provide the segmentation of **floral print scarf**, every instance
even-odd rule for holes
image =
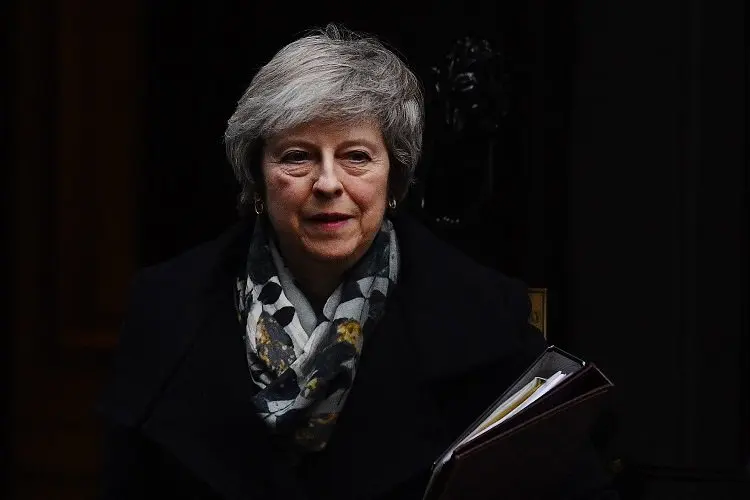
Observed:
[[[396,283],[399,269],[399,254],[395,231],[390,221],[385,219],[369,250],[355,266],[347,272],[343,281],[325,303],[323,310],[316,313],[295,282],[263,224],[257,223],[248,254],[246,274],[237,280],[236,300],[239,320],[244,327],[246,352],[251,378],[259,389],[252,399],[259,416],[276,433],[288,435],[297,447],[306,451],[316,451],[324,449],[352,386],[365,337],[369,336],[383,314],[386,299]]]

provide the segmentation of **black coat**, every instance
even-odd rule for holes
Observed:
[[[529,306],[525,284],[478,265],[444,243],[410,217],[399,216],[394,221],[400,245],[402,262],[400,282],[389,297],[385,316],[365,343],[354,385],[326,450],[310,457],[296,471],[286,464],[271,436],[255,414],[249,398],[254,390],[247,366],[243,334],[234,307],[234,281],[243,268],[252,226],[244,221],[215,240],[163,264],[143,270],[134,281],[128,315],[125,320],[112,379],[100,405],[108,423],[103,480],[103,499],[167,498],[172,499],[322,499],[420,500],[433,461],[521,372],[545,348],[541,334],[528,324]],[[549,498],[608,498],[598,461],[584,456],[568,487]]]

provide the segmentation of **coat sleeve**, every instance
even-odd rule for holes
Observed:
[[[127,313],[122,326],[109,380],[99,400],[97,408],[103,424],[103,436],[101,448],[102,463],[98,487],[98,497],[102,500],[132,500],[146,498],[214,498],[214,493],[186,469],[184,465],[143,432],[143,424],[148,418],[149,409],[153,399],[173,362],[165,353],[170,351],[161,344],[167,342],[153,333],[166,325],[169,319],[163,315],[159,298],[162,288],[152,274],[142,271],[133,279]]]
[[[101,446],[102,466],[99,481],[99,497],[103,500],[120,500],[152,497],[157,487],[158,451],[155,445],[141,434],[138,423],[143,404],[137,399],[142,385],[139,380],[137,367],[143,364],[143,357],[148,355],[148,346],[143,337],[142,321],[148,316],[148,289],[141,271],[132,282],[126,316],[123,322],[110,376],[97,408],[103,423],[103,437]]]
[[[159,483],[160,476],[157,472],[160,468],[158,462],[158,453],[154,445],[143,437],[138,431],[119,424],[109,424],[105,430],[103,444],[102,456],[103,460],[99,491],[99,499],[104,500],[132,500],[152,497],[162,489]]]
[[[107,426],[103,440],[102,467],[98,490],[98,500],[140,500],[146,498],[185,499],[218,499],[219,495],[207,484],[199,479],[172,455],[142,434],[139,429],[112,423]]]

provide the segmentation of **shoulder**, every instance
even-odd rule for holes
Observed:
[[[426,227],[415,219],[401,218],[395,224],[402,254],[401,293],[404,311],[412,325],[418,325],[414,330],[429,372],[447,376],[476,367],[503,364],[517,368],[534,359],[546,347],[541,333],[529,324],[530,304],[527,286],[522,280],[510,277],[498,271],[479,264],[435,235]]]
[[[422,222],[411,216],[403,216],[394,221],[402,255],[403,273],[406,279],[417,282],[430,300],[441,300],[431,295],[436,292],[442,295],[449,289],[453,301],[467,302],[467,306],[480,307],[489,300],[496,307],[511,309],[521,316],[528,317],[530,306],[528,299],[528,286],[522,280],[508,276],[495,269],[480,264],[456,248],[439,238]]]
[[[238,223],[215,239],[197,246],[167,261],[142,269],[133,280],[108,383],[99,402],[98,410],[110,418],[126,425],[136,425],[151,397],[159,391],[160,384],[167,378],[191,342],[191,334],[201,321],[201,314],[223,290],[231,290],[229,275],[223,269],[236,255],[235,247],[242,247],[241,239],[248,231],[247,223]]]
[[[223,266],[237,264],[237,259],[243,248],[243,243],[252,232],[252,222],[243,220],[232,225],[215,238],[197,245],[176,256],[162,262],[142,268],[134,277],[132,285],[131,297],[140,293],[158,292],[163,299],[163,293],[172,290],[178,295],[185,295],[199,288],[212,278],[214,272],[223,270]]]

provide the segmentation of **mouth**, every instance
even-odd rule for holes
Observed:
[[[351,218],[349,215],[340,213],[318,213],[309,218],[312,222],[321,223],[333,223],[342,222],[347,220]]]
[[[312,216],[308,219],[313,226],[321,230],[327,230],[325,231],[335,230],[347,224],[347,223],[352,216],[340,213],[319,213]]]

